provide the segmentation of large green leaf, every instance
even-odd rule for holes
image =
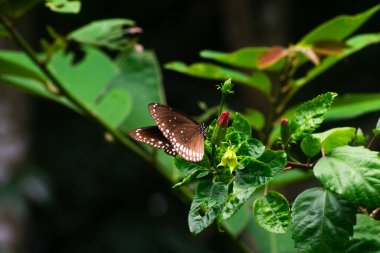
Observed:
[[[286,153],[282,150],[267,150],[257,159],[260,161],[265,163],[270,166],[271,169],[274,177],[275,176],[280,174],[284,171],[283,170],[287,163],[287,157]]]
[[[380,159],[378,156],[378,152],[371,151],[363,147],[357,147],[343,146],[335,149],[327,156],[320,159],[314,167],[314,174],[325,187],[344,196],[346,199],[355,204],[371,208],[380,207]]]
[[[290,222],[290,208],[288,202],[284,196],[277,192],[269,192],[266,196],[256,199],[253,205],[253,214],[255,218],[259,225],[270,232],[274,233],[278,233],[282,234],[286,232]]]
[[[47,88],[49,85],[49,81],[45,76],[29,58],[24,53],[16,51],[12,51],[2,50],[0,53],[0,61],[1,65],[0,76],[0,80],[2,83],[10,85],[21,89],[29,93],[43,97],[54,101],[62,104],[78,112],[81,112],[81,110],[67,99],[61,96],[57,96],[48,91]]]
[[[270,88],[268,80],[265,73],[261,72],[260,75],[256,74],[250,76],[239,71],[209,63],[195,63],[191,65],[186,65],[185,63],[176,61],[165,64],[165,68],[171,70],[179,72],[185,74],[202,78],[217,80],[225,80],[231,78],[235,82],[243,84],[256,89],[268,95],[270,91]]]
[[[126,36],[127,31],[126,27],[134,25],[135,23],[134,21],[127,19],[116,18],[118,19],[110,19],[100,20],[94,21],[82,27],[75,30],[68,35],[68,39],[74,40],[81,43],[89,44],[95,46],[100,46],[115,50],[121,50],[125,49],[128,44],[129,40]]]
[[[98,50],[92,48],[88,48],[84,59],[75,65],[71,64],[73,55],[69,54],[58,53],[54,55],[50,62],[49,67],[69,92],[79,100],[91,111],[94,116],[99,118],[110,126],[116,128],[124,121],[131,111],[132,97],[128,91],[119,87],[113,87],[111,90],[106,87],[118,72],[118,68],[105,54]]]
[[[114,87],[123,87],[130,93],[133,99],[132,104],[132,110],[129,116],[123,123],[119,129],[127,134],[130,130],[144,126],[155,125],[148,111],[148,104],[154,102],[161,103],[165,103],[165,99],[163,89],[160,69],[154,53],[152,51],[144,50],[143,52],[137,53],[133,52],[125,53],[118,59],[118,64],[122,72],[112,80],[109,86],[110,90]]]
[[[352,141],[355,136],[355,128],[349,127],[343,127],[339,128],[334,128],[321,133],[316,133],[311,135],[318,140],[321,145],[319,149],[323,147],[325,154],[329,153],[334,149],[338,147],[347,145],[348,143]],[[301,147],[302,147],[305,139],[301,142]]]
[[[343,253],[349,242],[349,238],[353,233],[353,227],[355,223],[355,207],[340,196],[328,190],[319,188],[312,188],[305,191],[298,196],[295,201],[292,208],[292,236],[299,253]]]
[[[326,115],[326,120],[338,120],[349,119],[357,117],[366,113],[380,111],[380,93],[371,93],[366,94],[348,94],[341,96],[337,97],[333,105],[329,111]]]
[[[341,60],[362,49],[370,45],[380,42],[380,34],[363,34],[355,36],[351,38],[346,41],[347,47],[344,51],[340,54],[329,56],[323,59],[320,64],[315,66],[308,71],[305,76],[298,79],[294,81],[294,85],[300,87],[304,86],[305,84],[309,82],[322,73],[330,68]]]
[[[361,214],[357,214],[357,222],[354,228],[354,233],[353,237],[350,242],[350,246],[346,253],[360,253],[364,252],[379,253],[380,251],[380,221],[374,219],[369,216]]]
[[[195,197],[191,206],[188,218],[188,222],[191,233],[195,234],[199,233],[210,225],[215,219],[220,211],[228,193],[227,185],[220,182],[213,182],[210,180],[204,180],[199,183]],[[205,210],[204,214],[200,213],[202,206]]]
[[[337,94],[332,92],[329,92],[322,95],[320,95],[313,99],[301,105],[295,112],[292,117],[290,122],[290,126],[292,133],[292,138],[296,140],[302,139],[304,137],[308,134],[312,133],[323,121],[326,113],[330,108],[333,101]]]
[[[214,60],[224,64],[227,64],[236,67],[240,67],[252,69],[258,69],[257,61],[260,56],[264,53],[268,51],[268,47],[246,47],[248,48],[243,48],[233,52],[229,53],[221,52],[210,50],[204,50],[200,52],[201,57]],[[282,68],[284,61],[280,61],[280,62],[268,68],[267,70],[279,71]]]
[[[340,41],[347,37],[354,32],[361,26],[379,10],[380,6],[376,5],[368,10],[353,16],[345,15],[338,16],[320,25],[314,29],[306,35],[300,40],[299,44],[306,44],[306,45],[321,41]]]

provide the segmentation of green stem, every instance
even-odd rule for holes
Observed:
[[[218,117],[220,116],[223,110],[224,105],[225,101],[225,99],[226,95],[224,94],[222,94],[221,103],[220,101],[220,106],[219,110]]]

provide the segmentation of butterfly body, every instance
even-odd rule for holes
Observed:
[[[178,154],[187,161],[197,162],[203,159],[204,151],[205,125],[198,123],[182,113],[179,112],[168,106],[155,103],[148,104],[149,111],[157,126],[140,128],[130,132],[130,136],[136,140],[150,145],[153,147],[163,149],[168,154],[174,156]]]

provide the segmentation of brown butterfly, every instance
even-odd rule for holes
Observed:
[[[158,126],[152,126],[139,128],[130,132],[129,135],[136,140],[150,145],[156,148],[163,149],[168,154],[174,156],[179,155],[184,159],[188,161],[195,162],[202,161],[204,153],[205,124],[200,124],[193,120],[189,117],[165,105],[154,103],[148,105],[149,112]]]

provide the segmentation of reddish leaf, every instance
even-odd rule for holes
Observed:
[[[287,48],[276,46],[277,47],[272,47],[265,53],[260,56],[257,63],[259,69],[264,69],[274,64],[280,60],[281,59],[288,55],[289,51]]]

